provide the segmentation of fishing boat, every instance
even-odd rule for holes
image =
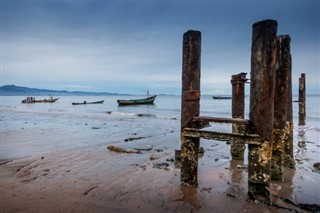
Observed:
[[[73,102],[72,105],[78,105],[93,104],[101,104],[105,101],[103,100],[99,101],[91,102],[83,101],[85,102]]]
[[[214,100],[215,99],[232,99],[232,97],[228,96],[212,96]]]
[[[124,100],[117,100],[117,102],[119,106],[132,105],[150,104],[154,104],[153,103],[156,98],[156,95],[152,96],[146,98],[140,99]]]
[[[26,99],[22,100],[22,103],[52,103],[58,100],[60,98],[55,98],[51,97],[48,99],[37,100],[33,97],[27,97]]]

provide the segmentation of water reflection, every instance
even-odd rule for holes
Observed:
[[[200,201],[199,194],[197,187],[187,186],[181,186],[181,190],[183,194],[183,200],[191,205],[197,210],[199,210],[201,207]]]
[[[231,180],[232,184],[237,185],[243,184],[244,183],[243,178],[243,172],[245,168],[246,170],[246,165],[243,164],[243,161],[237,160],[231,160],[230,162]]]
[[[229,183],[229,187],[228,187],[226,192],[228,196],[233,197],[238,197],[239,195],[244,194],[242,187],[246,186],[244,175],[243,173],[247,168],[247,166],[243,164],[244,162],[245,161],[237,160],[231,160],[230,163],[230,177],[231,183]]]
[[[299,149],[298,152],[306,150],[306,143],[305,128],[303,126],[299,126],[298,133],[298,145]]]
[[[286,168],[285,166],[284,171],[284,179],[282,185],[282,193],[283,191],[286,195],[286,197],[292,200],[296,200],[295,199],[293,196],[293,179],[295,174],[295,170],[294,169]]]

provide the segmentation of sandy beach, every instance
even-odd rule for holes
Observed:
[[[7,108],[3,108],[2,120],[9,125],[3,128],[1,137],[2,141],[2,155],[7,157],[1,159],[0,213],[15,212],[319,212],[320,199],[319,172],[312,164],[320,161],[319,127],[294,127],[294,141],[296,169],[285,169],[284,182],[272,182],[270,188],[272,204],[268,205],[247,199],[247,158],[243,161],[232,161],[229,150],[230,146],[224,142],[201,140],[201,145],[204,149],[204,153],[199,155],[199,167],[198,171],[199,183],[198,187],[181,187],[180,176],[180,163],[174,160],[175,149],[180,149],[179,119],[158,117],[149,115],[129,115],[112,112],[105,112],[98,116],[75,116],[62,111],[49,110],[38,114],[39,118],[26,122],[30,112]],[[109,149],[110,144],[130,152],[116,152]],[[7,122],[15,113],[19,113],[20,119]],[[14,152],[5,155],[3,150],[18,150]],[[23,151],[30,147],[34,147],[36,151]],[[38,149],[39,141],[44,144]]]
[[[284,202],[280,199],[289,199],[295,203],[298,195],[302,202],[306,195],[315,201],[319,198],[318,189],[319,174],[312,171],[309,167],[297,165],[296,171],[287,169],[284,183],[273,183],[270,188],[272,193],[273,205],[269,206],[247,200],[247,174],[245,166],[241,161],[231,161],[225,151],[227,146],[213,143],[214,151],[208,141],[205,153],[201,158],[199,172],[199,184],[197,188],[180,186],[180,178],[179,163],[172,162],[173,152],[170,148],[164,147],[150,151],[145,151],[140,154],[115,153],[106,149],[79,151],[81,152],[58,152],[40,156],[1,162],[1,212],[135,212],[213,212],[240,212],[310,212]],[[294,173],[299,176],[292,180]],[[150,161],[151,157],[160,159]],[[301,164],[308,159],[301,159]],[[305,184],[310,186],[305,188]],[[147,138],[146,142],[150,142]]]

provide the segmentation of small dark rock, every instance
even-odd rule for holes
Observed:
[[[230,194],[232,193],[227,193],[227,196],[235,198],[237,196]]]
[[[126,142],[127,142],[135,140],[145,139],[147,137],[131,137],[123,140]]]
[[[163,163],[153,163],[153,168],[163,169],[167,169],[168,166],[169,168],[169,164],[165,162],[161,162]]]
[[[318,163],[314,163],[313,166],[316,170],[320,170],[320,162],[316,162]]]
[[[158,155],[153,155],[155,154],[151,155],[150,156],[150,160],[156,160],[160,158],[160,156]]]
[[[174,158],[172,157],[165,160],[169,162],[174,162]]]
[[[198,153],[204,153],[204,148],[203,147],[199,147]]]

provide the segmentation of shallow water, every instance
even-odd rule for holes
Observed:
[[[22,104],[20,101],[26,97],[8,96],[1,96],[1,159],[5,159],[28,156],[54,150],[75,148],[93,146],[97,146],[107,143],[116,143],[131,135],[137,135],[145,137],[149,135],[159,135],[166,129],[170,132],[175,132],[178,134],[180,123],[180,108],[181,104],[180,96],[165,96],[161,95],[157,97],[154,105],[146,105],[122,107],[117,107],[116,99],[127,99],[142,98],[139,96],[107,96],[102,97],[96,96],[62,96],[57,102],[53,103]],[[310,144],[319,145],[320,125],[320,115],[319,111],[320,95],[307,96],[307,102],[306,109],[307,111],[306,126],[297,126],[298,114],[298,104],[293,102],[293,110],[295,129],[295,141],[303,140]],[[201,115],[231,118],[231,100],[213,100],[211,96],[203,96],[201,99]],[[73,106],[71,102],[83,102],[84,100],[89,101],[105,100],[104,104],[80,105]],[[230,131],[230,125],[216,125],[216,130]],[[248,119],[249,97],[246,97],[246,117]],[[47,97],[36,97],[40,99]],[[300,133],[303,132],[303,139]],[[292,98],[296,100],[297,96]],[[179,148],[179,140],[177,145]]]

